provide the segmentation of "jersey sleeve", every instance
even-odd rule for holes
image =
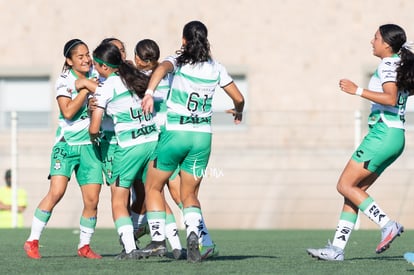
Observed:
[[[98,86],[96,89],[94,96],[96,98],[97,102],[97,106],[101,108],[105,109],[109,101],[111,100],[112,96],[111,90],[110,87],[111,85],[107,82],[111,82],[108,80],[98,85],[100,86]]]
[[[229,74],[225,67],[220,63],[216,62],[216,64],[218,67],[218,68],[220,75],[219,82],[219,86],[222,88],[230,84],[233,80],[231,76]]]
[[[68,75],[66,74],[61,74],[56,81],[55,89],[56,91],[56,98],[62,96],[71,98],[72,96],[72,91],[68,84]]]
[[[384,59],[383,62],[381,62],[378,68],[378,74],[382,85],[383,84],[387,82],[396,82],[397,73],[396,70],[397,66],[397,62],[391,59]]]
[[[167,61],[171,63],[173,66],[173,71],[176,71],[177,67],[177,59],[178,55],[172,55],[167,57],[162,61]]]

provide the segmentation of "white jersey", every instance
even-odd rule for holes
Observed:
[[[224,66],[213,60],[208,61],[192,65],[188,64],[178,67],[177,64],[176,56],[171,56],[166,59],[174,65],[173,78],[167,101],[167,113],[166,130],[179,130],[211,133],[212,99],[217,86],[224,87],[233,81]]]
[[[103,134],[103,138],[104,136],[108,142],[108,143],[113,144],[117,144],[116,136],[115,135],[114,124],[112,118],[105,113],[104,113],[101,124],[101,130]],[[99,83],[103,83],[106,79],[106,78],[100,75],[99,75],[98,79]]]
[[[127,147],[148,142],[157,141],[158,139],[158,132],[155,124],[152,119],[152,114],[144,115],[141,105],[142,101],[136,94],[131,92],[127,89],[118,75],[112,74],[96,89],[95,94],[97,101],[98,107],[106,109],[106,114],[110,116],[114,124],[115,133],[119,146],[123,147]]]
[[[86,99],[79,111],[75,114],[73,118],[69,120],[65,118],[60,110],[59,117],[59,124],[58,128],[56,132],[56,136],[55,143],[63,139],[70,145],[78,145],[91,144],[88,129],[90,121],[88,114],[87,103]],[[63,96],[68,98],[75,99],[78,94],[78,92],[75,87],[75,82],[78,78],[72,69],[58,76],[55,87],[56,91],[56,98]],[[92,70],[87,77],[92,78],[97,77],[96,71]]]
[[[368,122],[369,124],[373,124],[377,122],[380,118],[388,127],[399,128],[404,129],[405,114],[406,104],[409,94],[407,91],[400,91],[399,89],[397,96],[397,104],[394,106],[384,105],[373,102],[371,102],[371,113],[373,114]],[[383,93],[382,85],[387,82],[396,82],[397,73],[396,70],[399,65],[400,59],[398,55],[395,55],[391,57],[383,58],[377,69],[371,78],[369,83],[368,88],[371,91]]]

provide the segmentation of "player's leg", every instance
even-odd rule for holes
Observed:
[[[41,201],[35,211],[32,222],[30,234],[24,246],[24,248],[28,257],[36,259],[41,257],[41,256],[38,250],[40,237],[50,218],[54,208],[63,196],[66,190],[68,182],[68,178],[64,176],[51,176],[49,190],[45,197]]]
[[[153,255],[164,256],[167,251],[165,240],[166,241],[165,227],[166,223],[166,209],[163,191],[165,183],[173,172],[164,171],[159,169],[154,166],[154,161],[149,161],[145,185],[145,203],[147,211],[147,218],[151,236],[151,243],[141,250],[146,255],[151,256]]]
[[[212,240],[207,227],[205,223],[204,217],[202,217],[200,225],[199,247],[202,259],[218,256],[219,255],[219,251],[217,246]],[[183,208],[180,196],[180,184],[181,178],[179,172],[179,167],[175,173],[171,176],[167,184],[170,193],[172,198],[179,208],[182,210]],[[197,197],[199,188],[197,188],[196,191]]]
[[[358,155],[359,150],[358,149],[351,158],[356,162],[362,162],[365,169],[370,171],[379,177],[385,169],[393,163],[403,152],[405,142],[404,129],[390,128],[384,123],[376,123],[374,127],[370,131],[369,135],[373,137],[367,140],[365,139],[359,148],[365,153]],[[380,207],[376,201],[363,190],[359,192],[364,192],[366,196],[363,201],[353,199],[351,194],[348,195],[350,200],[371,220],[381,228],[381,240],[376,249],[376,253],[381,253],[387,249],[396,237],[400,236],[404,230],[403,226],[389,217]],[[376,177],[371,183],[368,183],[369,187],[375,181]]]
[[[134,236],[134,229],[129,209],[130,201],[130,190],[135,180],[142,178],[142,172],[148,162],[149,156],[153,151],[156,145],[156,142],[152,142],[124,148],[119,148],[116,152],[114,162],[114,176],[116,177],[116,181],[111,186],[111,190],[112,196],[111,200],[113,217],[117,231],[122,241],[125,250],[116,258],[120,259],[138,259],[145,256],[142,252],[137,249]]]
[[[101,188],[101,184],[87,184],[81,186],[81,189],[84,206],[82,214],[80,220],[80,237],[78,247],[78,255],[81,257],[93,259],[99,259],[103,257],[96,253],[91,249],[90,244],[93,235],[95,231],[97,220],[97,208],[99,200],[99,196]]]
[[[201,261],[201,255],[199,249],[200,223],[202,216],[201,207],[196,192],[196,190],[201,181],[201,177],[195,177],[194,175],[184,171],[181,171],[181,185],[180,192],[183,204],[183,211],[184,223],[186,227],[187,245],[187,260],[191,262],[197,262]]]
[[[199,247],[202,259],[205,259],[215,257],[219,255],[219,250],[217,246],[213,241],[206,225],[205,220],[203,215],[200,222],[200,225]],[[197,197],[198,197],[199,187],[196,190]]]
[[[166,237],[169,243],[172,250],[173,257],[178,260],[184,258],[182,247],[180,240],[178,229],[174,214],[173,213],[169,205],[165,199],[166,211]]]
[[[134,239],[132,222],[128,212],[129,196],[129,188],[122,187],[115,184],[111,184],[111,196],[112,214],[118,234],[120,237],[123,243],[125,251],[127,254],[136,249],[135,241]]]
[[[103,183],[102,166],[102,161],[98,158],[99,154],[97,153],[99,149],[92,145],[82,145],[80,148],[80,163],[78,168],[76,171],[76,177],[81,189],[83,204],[83,210],[80,219],[80,235],[78,247],[78,256],[91,259],[99,259],[103,257],[91,250],[90,243],[95,230],[97,221],[97,215],[100,191]]]
[[[133,223],[134,230],[134,234],[136,239],[137,240],[146,234],[150,234],[149,233],[148,223],[146,215],[145,198],[145,187],[142,180],[135,180],[131,189],[131,197],[132,201],[130,209],[131,209],[131,215]]]
[[[48,193],[45,196],[41,201],[35,211],[32,223],[30,235],[25,244],[24,248],[28,257],[36,259],[40,258],[41,256],[38,249],[40,237],[50,218],[54,208],[65,194],[68,182],[73,170],[74,166],[79,163],[79,158],[69,153],[71,152],[70,147],[66,142],[59,142],[53,147],[50,159],[50,166],[49,177],[50,181]]]

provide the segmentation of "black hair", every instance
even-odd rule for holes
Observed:
[[[71,39],[64,45],[63,54],[65,58],[69,58],[71,58],[75,49],[80,45],[84,45],[87,47],[86,43],[79,39]],[[62,71],[65,71],[70,70],[71,66],[67,63],[66,59],[65,59],[65,63],[64,63]]]
[[[134,66],[128,62],[122,61],[121,53],[117,47],[111,43],[105,42],[107,43],[101,43],[93,52],[93,57],[97,63],[96,59],[99,59],[98,63],[102,62],[108,66],[115,68],[118,68],[118,72],[123,82],[130,92],[134,92],[139,96],[137,97],[143,98],[147,87],[149,78],[145,74],[141,72]]]
[[[157,62],[160,56],[160,51],[159,47],[156,42],[150,39],[143,39],[136,44],[135,49],[135,54],[142,60],[146,62],[150,62],[152,63]]]
[[[396,71],[397,71],[397,84],[398,88],[402,90],[407,90],[412,96],[414,93],[414,53],[404,47],[402,47],[400,51],[400,58],[401,56],[400,64]]]
[[[186,64],[193,64],[208,61],[211,57],[210,46],[209,42],[207,38],[208,34],[208,31],[206,27],[202,22],[198,21],[191,21],[184,26],[183,31],[183,37],[186,42],[181,49],[177,51],[178,56],[177,59],[177,65],[180,66]]]
[[[112,37],[108,37],[110,38],[106,38],[101,41],[101,43],[109,43],[115,41],[119,41],[124,47],[124,43],[120,40],[118,38]]]
[[[399,26],[394,24],[386,24],[379,27],[379,31],[383,39],[392,49],[393,53],[398,53],[400,56],[400,61],[399,65],[396,70],[397,74],[397,85],[398,89],[408,91],[410,95],[414,94],[414,54],[407,48],[403,46],[407,40],[405,31]]]
[[[392,48],[393,52],[394,53],[398,53],[400,50],[402,46],[406,41],[406,36],[405,32],[400,26],[393,24],[386,24],[379,27],[379,31],[382,37],[384,42],[385,42]]]

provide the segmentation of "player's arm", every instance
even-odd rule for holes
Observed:
[[[240,91],[234,82],[232,82],[229,84],[222,88],[233,101],[234,107],[234,109],[228,110],[225,112],[230,113],[234,116],[234,122],[235,124],[239,124],[242,120],[242,116],[244,107],[244,102],[245,104],[244,98]]]
[[[89,92],[87,89],[83,89],[79,91],[78,90],[78,95],[73,99],[70,98],[65,96],[61,96],[57,97],[57,100],[59,108],[65,119],[71,120],[78,111],[80,110],[84,103],[86,99]]]
[[[393,106],[397,105],[397,97],[398,89],[396,83],[392,81],[386,82],[382,84],[383,91],[382,93],[360,88],[353,82],[347,79],[341,79],[339,83],[341,90],[349,94],[354,95],[358,95],[369,100],[379,104]]]
[[[104,110],[103,108],[98,107],[92,112],[91,117],[89,128],[89,133],[91,141],[95,144],[99,144],[100,132],[100,128]]]
[[[163,62],[159,64],[152,74],[148,84],[147,90],[143,99],[142,100],[142,108],[145,114],[154,112],[153,111],[153,97],[152,97],[155,90],[160,82],[165,76],[167,73],[171,72],[174,68],[172,63],[168,61],[163,61]]]
[[[377,103],[384,105],[395,106],[397,103],[397,96],[398,90],[397,86],[395,82],[387,82],[382,85],[383,89],[383,93],[380,93],[371,91],[364,89],[362,95],[360,96]]]

